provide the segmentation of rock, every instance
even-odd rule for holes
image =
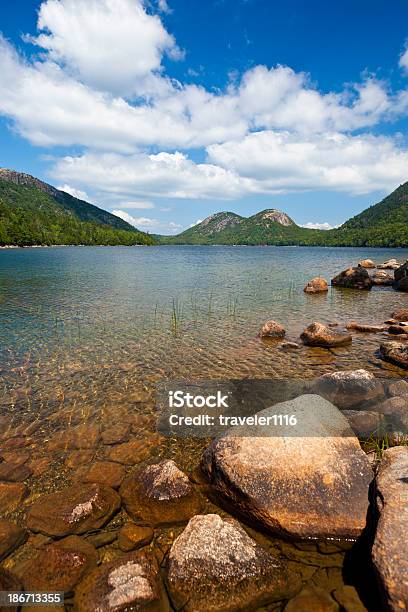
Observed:
[[[336,612],[340,609],[338,605],[327,592],[322,589],[315,587],[305,587],[296,597],[290,600],[284,609],[284,612]]]
[[[398,309],[392,313],[392,318],[398,321],[408,321],[408,309]]]
[[[44,592],[59,591],[67,593],[71,591],[77,583],[97,565],[97,554],[95,548],[86,540],[74,535],[46,546],[34,557],[23,563],[18,573],[20,575],[25,591],[40,591]]]
[[[76,612],[88,612],[92,610],[98,610],[98,612],[124,612],[132,610],[168,611],[169,607],[163,587],[161,583],[157,563],[153,555],[145,550],[142,550],[122,556],[100,566],[85,578],[76,589],[74,603]]]
[[[392,397],[396,396],[401,397],[408,397],[408,381],[402,379],[389,383],[387,390],[388,395]]]
[[[286,599],[300,587],[299,583],[291,585],[288,578],[288,572],[279,560],[258,545],[243,529],[238,522],[232,519],[223,519],[217,514],[195,515],[181,534],[174,542],[169,553],[167,581],[169,593],[175,609],[187,612],[222,612],[255,609],[267,603]]]
[[[408,276],[408,261],[407,261],[394,271],[394,278],[396,282],[400,281]]]
[[[298,343],[290,341],[288,341],[281,343],[279,346],[280,349],[285,350],[296,350],[301,348],[301,347]]]
[[[395,259],[391,259],[381,264],[377,265],[377,269],[390,269],[394,270],[399,268],[401,264]]]
[[[352,267],[343,271],[331,280],[331,284],[335,286],[363,290],[370,290],[372,286],[372,281],[366,269],[359,267]]]
[[[341,608],[342,612],[366,612],[367,610],[361,601],[355,588],[349,585],[345,585],[339,589],[335,589],[332,594],[333,598],[337,601]]]
[[[391,325],[388,329],[388,333],[394,335],[407,335],[408,333],[408,328],[398,325]]]
[[[259,337],[283,338],[286,332],[285,328],[274,320],[270,320],[265,322],[262,327],[259,333]]]
[[[77,450],[71,452],[66,459],[65,462],[66,467],[75,468],[81,465],[88,464],[93,460],[95,454],[93,450]]]
[[[387,325],[381,325],[361,324],[354,321],[352,321],[346,325],[346,329],[353,330],[360,332],[371,333],[378,333],[383,332],[387,330]]]
[[[74,534],[81,534],[102,527],[113,516],[120,506],[120,497],[114,490],[107,486],[96,484],[77,484],[58,492],[45,495],[38,498],[30,508],[27,515],[27,525],[32,531],[58,537]]]
[[[395,282],[393,286],[394,289],[398,291],[407,292],[408,292],[408,276],[406,276],[400,280]]]
[[[358,441],[341,412],[333,405],[321,397],[314,395],[304,395],[289,401],[277,404],[256,414],[258,418],[276,415],[293,415],[298,423],[293,426],[280,425],[235,427],[221,437],[214,440],[204,454],[201,466],[212,486],[230,505],[231,510],[242,514],[273,533],[300,538],[354,538],[360,535],[365,526],[368,501],[368,488],[373,476],[370,464]]]
[[[40,457],[35,459],[31,459],[28,466],[32,472],[32,476],[35,477],[41,476],[43,474],[49,469],[50,465],[49,458],[44,457]]]
[[[78,468],[74,475],[74,479],[78,480],[85,483],[97,483],[106,485],[115,489],[119,488],[125,476],[125,468],[118,463],[106,461],[98,461],[88,466],[82,466]]]
[[[394,431],[399,428],[404,428],[408,434],[408,397],[402,397],[394,396],[375,406],[373,409],[377,412],[388,417],[391,422]]]
[[[135,549],[150,543],[154,535],[153,528],[140,526],[133,523],[127,523],[119,530],[118,542],[119,548],[123,551],[128,552]]]
[[[358,410],[344,410],[343,412],[356,436],[361,439],[366,439],[372,436],[377,437],[381,437],[385,434],[386,428],[385,418],[384,415],[374,411]]]
[[[404,344],[396,342],[387,342],[380,345],[380,355],[383,360],[390,362],[402,368],[408,369],[408,344]]]
[[[17,576],[12,573],[4,568],[0,568],[0,592],[9,592],[22,591],[22,585]],[[3,606],[0,610],[3,612],[17,612],[20,608],[20,606]]]
[[[305,294],[306,293],[313,294],[317,293],[326,292],[328,291],[328,285],[327,281],[323,278],[319,277],[316,277],[314,278],[308,282],[304,289]]]
[[[56,432],[48,443],[48,449],[52,451],[58,450],[77,449],[92,449],[96,447],[100,438],[100,430],[99,426],[93,425],[80,425],[58,432]]]
[[[89,536],[85,539],[96,548],[100,548],[109,545],[117,539],[117,531],[106,531],[104,532],[99,532]]]
[[[4,520],[0,520],[0,561],[1,561],[18,547],[24,543],[27,538],[27,534],[26,530],[13,523]]]
[[[102,440],[105,445],[117,444],[128,440],[130,432],[130,428],[129,424],[125,423],[120,423],[120,424],[112,426],[106,429],[102,433]]]
[[[5,462],[10,463],[16,465],[22,465],[27,463],[30,457],[30,454],[25,452],[16,451],[6,452],[2,453],[1,457]]]
[[[388,608],[392,610],[406,610],[408,606],[408,549],[405,544],[408,521],[408,446],[399,446],[385,450],[379,469],[376,481],[376,495],[379,518],[372,553],[373,561],[384,596]]]
[[[0,513],[4,513],[13,511],[17,509],[18,507],[27,496],[29,492],[28,488],[24,484],[20,483],[0,483]]]
[[[344,345],[352,342],[352,335],[333,331],[321,323],[315,322],[308,326],[303,332],[300,337],[304,344],[309,346],[328,347],[334,347]]]
[[[23,464],[16,464],[4,462],[0,464],[0,481],[17,482],[21,482],[29,478],[32,474],[32,470],[27,466]]]
[[[363,259],[365,260],[361,260],[358,264],[358,267],[366,268],[368,269],[375,268],[376,266],[374,262],[370,259]]]
[[[143,439],[137,439],[126,443],[120,444],[111,448],[108,453],[108,458],[112,461],[128,465],[133,465],[144,460],[149,456],[150,452],[149,444]]]
[[[382,384],[374,375],[363,369],[358,370],[342,371],[337,371],[323,375],[316,379],[312,384],[312,392],[322,396],[334,404],[340,409],[344,409],[358,406],[365,402],[384,398],[384,389]]]
[[[188,478],[177,466],[172,460],[164,460],[159,463],[148,466],[138,471],[131,473],[121,486],[120,493],[126,510],[133,519],[148,525],[162,525],[183,522],[187,520],[201,509],[201,500]]]
[[[394,280],[393,276],[383,271],[378,271],[372,275],[371,279],[374,285],[385,286],[392,286],[394,282]]]

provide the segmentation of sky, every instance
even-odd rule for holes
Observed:
[[[168,234],[178,233],[217,211],[230,210],[246,217],[266,208],[277,208],[288,213],[298,224],[326,229],[339,225],[408,180],[408,3],[404,0],[339,0],[329,3],[325,0],[195,0],[4,0],[0,4],[0,166],[29,173],[116,214],[146,232]]]

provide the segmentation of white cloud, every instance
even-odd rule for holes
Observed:
[[[112,214],[118,217],[135,227],[141,227],[145,228],[157,226],[159,222],[155,219],[148,218],[144,217],[135,217],[131,215],[125,211],[121,210],[112,210]]]
[[[404,51],[401,55],[399,59],[399,66],[403,69],[407,71],[408,71],[408,47],[407,45]]]
[[[199,224],[204,220],[202,219],[197,219],[194,223],[190,224],[189,228],[190,226],[190,228],[195,226]]]
[[[88,201],[86,202],[93,203],[93,200],[88,195],[85,191],[74,188],[67,184],[65,184],[57,187],[57,189],[65,192],[81,200]]]
[[[151,209],[155,207],[153,202],[148,201],[144,200],[136,200],[132,201],[121,201],[119,204],[122,210],[123,209]]]
[[[308,222],[299,226],[310,229],[329,230],[339,226],[334,226],[330,224],[327,222],[320,222],[322,223],[316,222]]]
[[[239,142],[230,142],[208,147],[208,161],[251,181],[258,191],[269,193],[284,191],[315,189],[337,190],[354,194],[361,194],[376,190],[392,189],[407,179],[408,151],[399,149],[395,141],[391,138],[367,135],[353,136],[337,133],[318,134],[304,137],[288,132],[264,131],[250,134]]]
[[[235,172],[210,164],[196,164],[185,155],[179,152],[173,154],[162,152],[155,155],[140,154],[128,155],[87,153],[78,157],[69,156],[59,160],[53,170],[53,176],[60,180],[85,184],[109,193],[135,194],[152,197],[157,196],[177,198],[212,198],[231,199],[256,190],[251,179],[239,177]]]
[[[40,7],[38,15],[38,28],[41,32],[37,37],[30,40],[47,51],[47,59],[57,62],[84,83],[97,89],[123,95],[135,93],[135,85],[143,86],[144,79],[149,79],[153,73],[161,70],[161,63],[163,52],[175,58],[180,54],[174,39],[166,30],[158,16],[149,14],[145,11],[142,0],[45,0]],[[165,9],[166,3],[162,1],[160,5],[161,10]]]

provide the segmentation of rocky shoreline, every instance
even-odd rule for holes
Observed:
[[[65,609],[78,611],[181,610],[188,612],[238,612],[246,610],[300,612],[317,611],[408,610],[408,557],[405,534],[408,518],[408,381],[400,376],[385,380],[364,369],[329,372],[311,380],[298,380],[293,395],[257,414],[294,413],[301,426],[290,434],[283,428],[271,436],[261,429],[234,428],[215,440],[206,440],[192,470],[187,470],[172,458],[171,443],[164,453],[161,436],[155,431],[155,415],[141,414],[145,397],[135,397],[135,414],[114,410],[99,421],[84,422],[82,411],[47,416],[52,433],[44,433],[43,422],[17,423],[11,415],[0,415],[0,590],[64,591]],[[385,321],[373,323],[351,321],[345,325],[314,323],[306,327],[300,338],[303,345],[327,348],[349,345],[356,334],[383,334],[378,347],[380,357],[402,369],[407,368],[408,309],[399,308]],[[283,350],[299,350],[302,344],[286,339],[286,329],[275,320],[263,324],[258,342],[271,342]],[[347,276],[346,291],[352,275],[361,290],[366,290],[367,260]],[[311,295],[329,288],[314,279],[308,285]],[[58,478],[45,479],[55,467]]]

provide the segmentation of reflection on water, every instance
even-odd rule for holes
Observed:
[[[388,375],[397,375],[398,369],[379,360],[376,353],[382,335],[356,333],[352,346],[330,350],[305,348],[289,351],[279,349],[276,342],[260,341],[256,336],[261,323],[273,317],[286,326],[288,339],[296,341],[303,328],[313,321],[345,323],[353,319],[365,322],[381,322],[406,301],[406,296],[389,288],[376,288],[369,292],[332,289],[327,295],[307,296],[302,290],[307,280],[318,275],[328,278],[366,255],[379,263],[393,256],[405,261],[408,250],[249,247],[64,248],[11,250],[0,252],[0,311],[1,331],[0,364],[2,379],[0,398],[3,413],[11,411],[19,421],[30,421],[34,416],[54,412],[56,406],[68,406],[89,419],[103,409],[132,409],[139,393],[152,400],[152,383],[163,378],[311,377],[336,368],[362,367]]]

